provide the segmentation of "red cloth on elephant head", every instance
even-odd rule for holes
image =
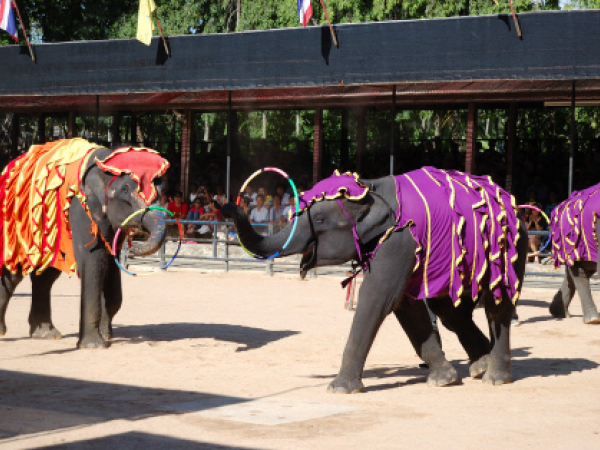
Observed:
[[[154,179],[164,174],[169,167],[169,163],[157,152],[153,150],[145,148],[125,147],[114,151],[108,157],[103,160],[96,159],[96,164],[103,170],[119,176],[124,173],[128,174],[139,184],[139,197],[149,206],[156,197],[157,193],[153,183]]]

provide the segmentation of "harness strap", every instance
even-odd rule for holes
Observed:
[[[346,216],[350,221],[352,225],[352,230],[355,244],[358,255],[358,259],[361,264],[363,260],[361,249],[360,246],[360,239],[358,235],[356,225],[344,207],[342,201],[338,198],[337,201],[342,210]]]

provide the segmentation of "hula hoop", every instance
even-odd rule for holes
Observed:
[[[550,220],[543,210],[533,205],[518,205],[517,208],[522,208],[535,210],[539,212],[540,212],[547,222],[548,226],[550,225]],[[528,254],[528,257],[533,257],[537,256],[545,250],[548,246],[551,240],[550,236],[548,236],[548,240],[546,242],[543,247],[541,247],[538,251],[531,254]]]
[[[168,268],[176,258],[180,250],[183,238],[183,229],[179,220],[175,218],[179,231],[180,236],[178,246],[172,258],[164,267],[150,271],[152,272],[137,274],[126,269],[118,262],[116,247],[117,241],[122,229],[130,220],[141,212],[145,212],[151,210],[159,210],[168,213],[171,217],[175,217],[173,213],[165,208],[157,206],[149,206],[149,207],[138,210],[126,218],[118,229],[113,239],[112,248],[113,257],[118,267],[124,272],[132,276],[150,276]]]
[[[236,201],[236,205],[240,206],[241,199],[246,188],[251,181],[263,172],[275,172],[287,179],[293,191],[295,199],[295,209],[293,212],[292,217],[298,211],[299,201],[299,197],[296,186],[287,173],[280,169],[273,167],[265,167],[254,172],[244,183],[241,188]],[[278,251],[267,257],[258,256],[249,251],[242,243],[241,239],[237,239],[240,245],[245,252],[256,259],[265,260],[272,259],[278,256],[280,252]],[[282,251],[288,246],[295,232],[297,224],[297,220],[293,220],[292,230],[286,241],[282,247]]]

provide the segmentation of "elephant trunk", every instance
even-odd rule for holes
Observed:
[[[135,256],[144,256],[152,254],[158,251],[164,242],[166,235],[166,224],[164,215],[161,211],[151,210],[144,213],[141,222],[142,225],[150,234],[149,238],[142,242],[134,241],[130,251]]]
[[[281,256],[285,256],[282,251],[283,246],[287,240],[291,229],[289,225],[281,231],[272,236],[267,237],[259,235],[254,229],[250,223],[247,216],[241,208],[230,202],[221,209],[223,217],[233,220],[237,229],[238,239],[243,246],[249,251],[255,255],[263,257],[267,257],[279,251]]]

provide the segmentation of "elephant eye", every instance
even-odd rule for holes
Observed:
[[[128,194],[130,190],[129,186],[128,185],[124,185],[123,188],[123,192],[126,194]]]
[[[324,221],[324,217],[320,215],[316,215],[318,216],[315,216],[315,221],[318,223],[323,223]]]

